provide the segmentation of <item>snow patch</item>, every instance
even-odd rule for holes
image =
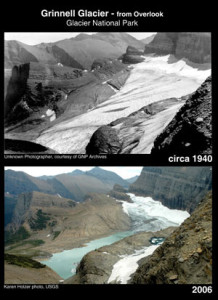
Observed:
[[[60,198],[61,198],[63,197],[59,194],[56,195]]]
[[[159,246],[160,245],[151,245],[153,246],[146,247],[140,250],[135,250],[135,253],[128,255],[125,256],[114,265],[113,268],[112,272],[108,280],[108,284],[109,283],[114,281],[119,282],[122,284],[127,284],[128,280],[130,280],[132,274],[136,271],[138,267],[138,263],[137,262],[141,259],[147,256],[152,254]]]
[[[54,111],[50,109],[49,108],[46,112],[46,114],[48,117],[53,115],[54,113]]]

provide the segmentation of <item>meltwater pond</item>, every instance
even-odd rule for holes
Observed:
[[[66,250],[59,253],[55,253],[49,260],[42,262],[58,273],[64,280],[75,274],[77,265],[80,262],[84,255],[91,251],[107,245],[109,245],[126,237],[141,231],[147,231],[155,232],[171,226],[178,226],[189,216],[189,212],[174,209],[170,209],[162,205],[162,202],[156,201],[149,197],[140,197],[129,193],[132,203],[124,201],[118,201],[122,203],[123,211],[128,214],[132,222],[132,227],[130,231],[116,233],[107,237],[94,240],[88,243],[85,247],[77,248],[70,250]],[[154,235],[151,245],[157,245],[165,240],[161,237],[155,237]]]

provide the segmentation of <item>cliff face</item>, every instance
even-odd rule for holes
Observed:
[[[52,195],[46,194],[39,192],[32,192],[30,193],[24,193],[19,195],[14,211],[11,224],[9,224],[8,229],[16,230],[23,224],[27,223],[30,224],[30,220],[38,218],[37,213],[38,210],[43,210],[47,212],[51,212],[55,209],[59,209],[60,212],[63,209],[68,209],[74,207],[76,204],[76,202],[70,199],[66,199],[61,197],[57,195]]]
[[[151,43],[145,46],[145,52],[146,54],[150,53],[154,53],[160,55],[164,55],[171,54],[175,55],[179,59],[186,58],[193,62],[198,63],[210,63],[211,59],[211,34],[209,33],[180,32],[169,32],[165,33],[159,33],[156,35]]]
[[[154,146],[150,154],[159,155],[165,154],[169,156],[174,154],[179,155],[187,155],[208,154],[212,154],[212,110],[211,87],[211,77],[208,77],[204,83],[199,87],[195,93],[191,94],[184,105],[165,129],[156,139],[154,142]]]
[[[207,191],[207,190],[211,189],[212,179],[212,172],[209,167],[144,167],[139,177],[135,183],[130,186],[129,192],[144,196],[149,196],[156,200],[161,201],[163,205],[173,209],[179,209],[186,210],[191,213],[202,198],[203,198]]]
[[[188,219],[166,239],[162,245],[155,251],[151,257],[146,257],[135,273],[131,283],[136,284],[212,284],[212,194],[209,193]]]
[[[18,66],[14,66],[12,70],[12,74],[8,84],[7,90],[7,94],[6,96],[4,110],[5,108],[5,117],[7,117],[12,108],[20,101],[20,99],[24,94],[26,90],[27,86],[27,81],[29,77],[29,73],[30,65],[29,63]]]

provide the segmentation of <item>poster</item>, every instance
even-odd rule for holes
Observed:
[[[4,188],[2,207],[3,216],[2,229],[3,234],[2,257],[4,257],[2,278],[4,292],[11,290],[51,290],[60,291],[87,288],[112,289],[126,287],[130,290],[157,293],[176,291],[188,294],[213,294],[214,270],[212,258],[212,217],[213,161],[214,121],[212,117],[214,110],[212,92],[212,65],[215,34],[212,27],[212,8],[167,6],[146,4],[142,5],[85,5],[73,4],[59,5],[18,6],[12,10],[6,7],[4,11],[9,20],[2,22],[2,58],[4,73],[2,110],[4,114],[2,124],[2,184]]]

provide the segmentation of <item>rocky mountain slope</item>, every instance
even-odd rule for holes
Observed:
[[[26,193],[20,195],[16,205],[11,223],[7,225],[6,232],[7,243],[6,252],[12,254],[25,255],[29,255],[30,257],[47,256],[51,253],[59,252],[65,249],[70,249],[81,246],[84,243],[96,238],[108,235],[118,231],[124,231],[130,229],[130,219],[123,211],[121,203],[119,203],[113,198],[104,194],[89,193],[83,203],[76,203],[70,199],[65,199],[57,195],[50,195],[36,192]],[[19,240],[15,239],[18,234],[20,234]],[[10,242],[14,242],[11,248]]]
[[[166,33],[157,33],[154,38],[149,44],[145,46],[145,53],[154,53],[160,55],[172,54],[179,59],[184,58],[196,63],[211,63],[211,33],[183,32],[168,32]]]
[[[12,72],[9,71],[5,72],[5,89],[6,93],[5,104],[5,136],[10,142],[10,139],[34,141],[41,131],[55,124],[61,123],[67,118],[76,116],[95,108],[96,105],[105,101],[123,86],[129,74],[128,67],[117,60],[104,59],[92,61],[92,70],[89,72],[63,65],[59,63],[54,65],[33,62],[13,67]],[[14,146],[8,143],[6,150],[17,152],[21,146],[16,148],[17,141]],[[37,150],[37,144],[31,148]]]
[[[58,284],[62,278],[48,267],[33,260],[23,257],[12,255],[6,254],[4,260],[5,258],[4,269],[4,283],[7,284]]]
[[[151,154],[158,155],[183,155],[212,154],[212,110],[211,87],[212,81],[210,76],[205,81],[194,93],[190,95],[185,103],[162,133],[158,136],[154,142],[154,145],[151,151]]]
[[[152,256],[144,259],[134,275],[131,283],[136,284],[212,284],[212,196],[210,192],[201,203],[197,207],[190,217],[164,241],[164,243],[154,252]]]
[[[210,167],[143,167],[141,174],[137,180],[130,186],[129,191],[137,195],[148,196],[152,197],[154,200],[158,200],[162,202],[162,204],[170,208],[186,210],[192,212],[200,201],[203,198],[207,191],[211,189],[212,185],[212,171]]]

